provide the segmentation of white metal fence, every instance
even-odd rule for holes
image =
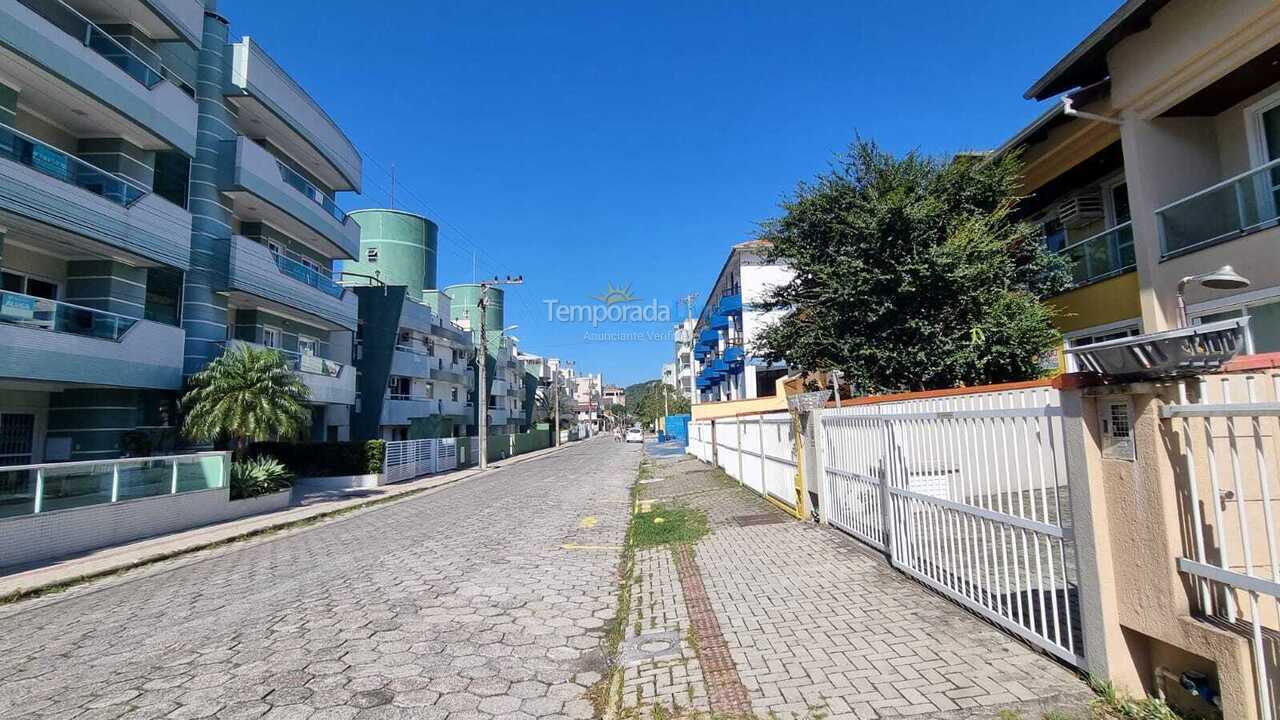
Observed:
[[[457,468],[457,440],[452,438],[386,442],[383,469],[386,483],[393,483]]]
[[[1193,580],[1198,612],[1250,638],[1261,719],[1272,720],[1280,700],[1277,666],[1280,662],[1280,502],[1280,467],[1280,376],[1231,375],[1209,380],[1179,381],[1176,398],[1162,407],[1166,443],[1176,461],[1179,452],[1183,466],[1174,470],[1184,502],[1182,517],[1186,547],[1177,567]]]
[[[791,416],[787,413],[766,414],[734,417],[692,423],[690,427],[689,452],[703,461],[715,464],[746,487],[761,495],[771,497],[791,507],[795,507],[795,475],[798,468],[795,456],[795,442]]]
[[[822,510],[829,522],[888,554],[894,566],[1033,643],[1067,661],[1081,665],[1075,549],[1071,539],[1066,460],[1063,452],[1062,413],[1057,390],[1045,387],[857,406],[820,413],[819,438],[824,481]]]

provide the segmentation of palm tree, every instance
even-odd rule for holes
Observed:
[[[310,414],[306,404],[310,396],[309,389],[287,366],[281,353],[268,348],[239,345],[230,349],[189,379],[189,388],[182,401],[184,416],[182,432],[187,439],[198,442],[212,442],[229,438],[234,450],[243,451],[249,442],[275,438],[290,440],[304,437],[310,423]]]

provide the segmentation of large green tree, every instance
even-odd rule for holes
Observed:
[[[271,349],[240,345],[229,349],[192,377],[182,402],[184,417],[182,432],[187,439],[198,442],[229,441],[235,450],[243,451],[249,443],[272,439],[293,440],[305,437],[310,425],[309,390],[297,375],[287,366],[281,353]]]
[[[684,414],[690,412],[690,402],[680,395],[676,389],[657,380],[651,380],[626,387],[626,412],[629,418],[648,426],[658,418],[668,414]]]
[[[779,313],[758,338],[754,351],[803,371],[839,371],[858,393],[923,390],[1029,379],[1041,374],[1040,358],[1060,341],[1051,310],[1038,300],[1066,288],[1070,279],[1063,261],[1045,250],[1036,228],[1013,217],[1019,174],[1019,159],[1007,155],[988,162],[975,155],[936,160],[914,152],[898,157],[860,138],[830,171],[799,187],[783,205],[784,215],[764,224],[759,235],[768,257],[792,267],[795,279],[772,290],[763,307]]]

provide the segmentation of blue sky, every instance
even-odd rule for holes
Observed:
[[[707,293],[732,244],[746,240],[798,181],[822,171],[858,132],[895,151],[947,152],[995,147],[1044,108],[1021,97],[1027,87],[1119,5],[1117,0],[1013,0],[909,2],[461,2],[401,1],[316,3],[310,0],[221,0],[235,36],[252,35],[319,100],[365,155],[365,193],[339,198],[345,209],[387,206],[390,166],[396,166],[397,207],[425,214],[441,224],[441,284],[471,281],[473,257],[477,275],[522,274],[527,283],[508,292],[507,317],[527,351],[576,359],[580,371],[605,372],[606,381],[624,384],[655,377],[672,352],[669,342],[587,342],[585,325],[547,321],[546,299],[585,304],[613,283],[668,305],[684,292]],[[601,326],[600,331],[664,331],[665,325]]]

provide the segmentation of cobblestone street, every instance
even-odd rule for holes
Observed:
[[[604,672],[603,639],[617,602],[616,571],[629,511],[628,488],[639,460],[640,449],[597,439],[457,484],[311,528],[76,587],[66,593],[0,607],[0,718],[130,719],[199,717],[338,720],[353,718],[589,718],[594,710],[583,694]]]
[[[669,642],[665,651],[624,663],[624,706],[643,716],[655,716],[655,706],[713,713],[735,712],[735,688],[745,687],[750,709],[757,717],[875,718],[905,716],[936,718],[995,718],[1002,709],[1030,719],[1055,708],[1083,718],[1092,693],[1072,672],[890,568],[882,557],[833,529],[795,521],[714,468],[687,456],[660,460],[651,473],[659,479],[642,485],[642,496],[663,507],[684,506],[706,511],[712,530],[685,557],[664,547],[639,549],[636,556],[626,648]],[[716,647],[725,647],[733,662],[726,664]],[[708,605],[715,615],[711,622],[704,618]]]

